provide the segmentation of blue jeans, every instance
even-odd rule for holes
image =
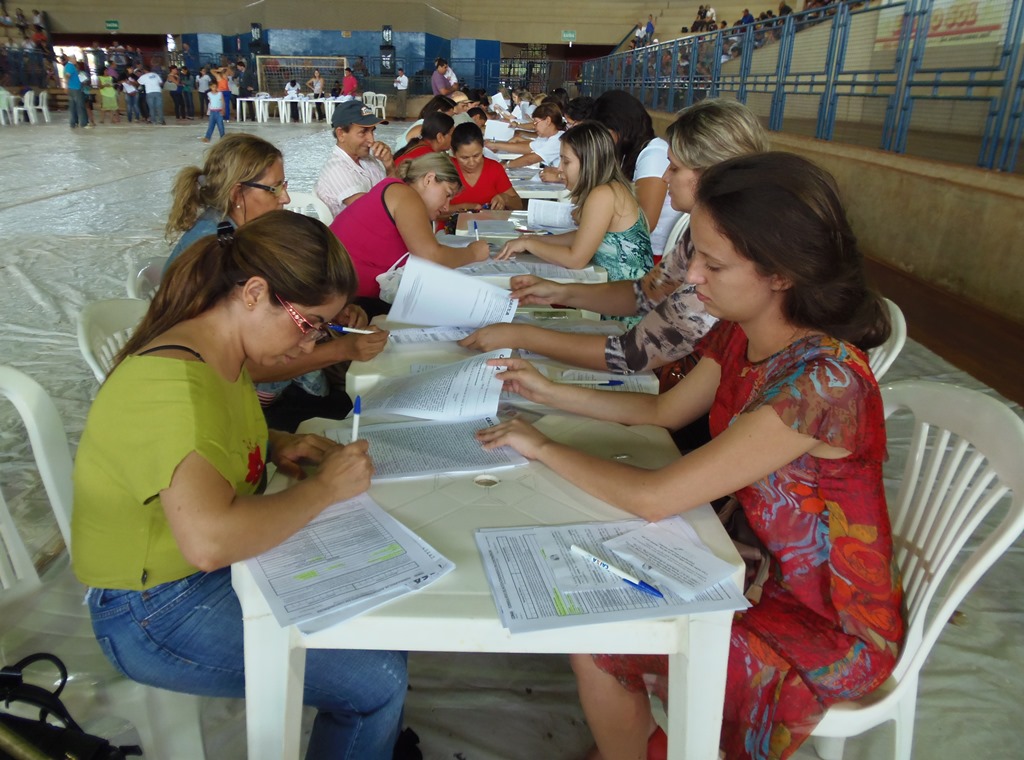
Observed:
[[[219,131],[220,138],[224,136],[225,130],[223,112],[219,110],[210,110],[209,115],[208,128],[205,136],[205,140],[209,140],[213,133],[215,126]]]
[[[229,91],[223,91],[224,101],[224,117],[226,120],[230,120],[231,109],[232,93]]]
[[[69,119],[70,127],[73,128],[80,126],[85,127],[88,123],[88,116],[86,111],[84,94],[81,89],[68,89]]]
[[[126,102],[126,107],[127,119],[130,124],[134,120],[141,121],[141,114],[139,110],[139,93],[134,93],[126,94],[125,98]]]
[[[150,121],[154,124],[165,124],[164,111],[163,94],[162,90],[157,92],[146,92],[146,98],[150,114]]]
[[[209,573],[199,573],[143,591],[91,589],[87,597],[94,630],[101,649],[119,671],[136,682],[204,696],[244,697],[243,627],[240,604],[232,588],[229,567]],[[407,681],[406,652],[355,650],[311,650],[307,652],[304,703],[318,708],[306,759],[390,760],[401,723]]]

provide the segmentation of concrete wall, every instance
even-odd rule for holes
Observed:
[[[1019,252],[1024,235],[1024,177],[893,154],[877,150],[775,133],[771,135],[773,148],[798,153],[833,173],[842,191],[850,219],[865,254],[999,314],[1024,327],[1024,256]],[[660,135],[671,121],[672,115],[656,112],[651,114]]]

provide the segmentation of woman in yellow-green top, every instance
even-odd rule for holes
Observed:
[[[108,658],[129,678],[163,688],[210,696],[244,697],[243,631],[240,605],[231,587],[230,563],[252,557],[286,540],[329,505],[367,490],[372,469],[365,441],[342,447],[320,436],[299,436],[267,430],[246,366],[287,363],[310,350],[354,292],[357,283],[350,259],[336,237],[318,220],[285,211],[272,211],[238,228],[198,240],[171,265],[148,311],[92,405],[76,458],[72,538],[74,571],[90,588],[87,598],[97,639]],[[404,652],[313,649],[306,657],[305,702],[319,709],[306,758],[351,757],[390,760],[400,724],[407,679]],[[302,461],[319,464],[313,475],[279,494],[259,495],[268,458],[284,472],[299,475]]]

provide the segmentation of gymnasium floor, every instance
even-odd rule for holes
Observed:
[[[168,246],[162,236],[173,176],[181,166],[202,161],[204,124],[198,121],[160,127],[118,125],[71,132],[62,113],[51,124],[0,128],[0,359],[35,377],[58,403],[72,446],[76,444],[97,385],[77,350],[76,316],[83,305],[93,300],[126,296],[125,281],[136,261],[167,254]],[[565,657],[413,654],[406,720],[418,733],[427,760],[556,760],[582,757],[589,740]],[[913,756],[933,760],[1018,758],[1024,737],[1021,709],[1024,699],[1024,553],[1020,542],[969,596],[956,623],[946,629],[922,677]],[[0,482],[17,522],[26,527],[40,562],[61,555],[61,544],[31,466],[28,445],[9,405],[0,403]],[[282,148],[291,189],[310,191],[333,142],[324,125],[243,125]],[[240,700],[203,700],[207,758],[245,758],[244,705]],[[985,389],[981,384],[912,341],[884,380],[927,378]],[[35,648],[58,648],[60,640],[13,630],[0,637],[0,660],[6,663]],[[888,728],[848,743],[847,760],[887,758]],[[88,659],[99,656],[85,630],[68,664],[79,676],[80,694],[88,694]],[[90,702],[70,688],[68,697],[77,715],[110,734],[125,728],[110,717],[100,718]],[[404,126],[395,124],[378,129],[384,140],[399,135]],[[893,437],[893,458],[898,460],[899,437]],[[816,756],[806,747],[797,757]]]

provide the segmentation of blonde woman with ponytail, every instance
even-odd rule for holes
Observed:
[[[231,585],[231,564],[254,556],[285,541],[328,506],[366,491],[373,469],[365,441],[343,446],[316,435],[297,436],[267,429],[247,367],[283,365],[312,350],[316,339],[329,329],[328,320],[344,308],[355,289],[355,274],[343,247],[321,222],[298,214],[275,210],[232,231],[200,239],[174,261],[146,314],[93,403],[78,450],[74,475],[73,562],[76,574],[86,585],[95,634],[108,658],[129,678],[167,689],[208,696],[244,697],[243,627],[240,606]],[[305,702],[319,709],[306,758],[352,757],[391,760],[408,680],[404,653],[389,651],[317,650],[307,653]],[[268,460],[284,472],[302,478],[301,465],[316,465],[313,473],[282,492],[260,496]]]
[[[433,222],[447,210],[452,197],[461,190],[461,181],[452,159],[443,153],[431,153],[396,165],[396,178],[387,178],[342,211],[331,225],[331,230],[338,236],[351,257],[359,279],[357,294],[359,304],[372,315],[386,312],[389,307],[379,299],[380,289],[375,277],[388,270],[407,252],[453,268],[488,259],[489,249],[486,241],[477,241],[464,248],[453,248],[439,243],[433,231]]]
[[[197,239],[215,233],[219,222],[229,221],[235,228],[272,210],[283,208],[290,200],[287,190],[282,154],[274,145],[256,136],[242,133],[226,136],[208,151],[202,167],[188,166],[179,172],[173,187],[171,210],[165,230],[168,239],[175,241],[167,266]]]

